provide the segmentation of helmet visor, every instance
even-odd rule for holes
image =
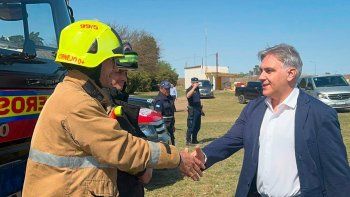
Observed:
[[[136,52],[131,51],[129,52],[124,52],[124,58],[114,58],[115,65],[119,68],[121,69],[134,70],[138,68],[138,56]]]

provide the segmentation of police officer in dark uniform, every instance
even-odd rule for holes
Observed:
[[[170,93],[171,83],[165,80],[160,83],[159,92],[157,96],[154,100],[154,109],[162,114],[166,127],[170,135],[172,145],[175,145],[175,140],[174,133],[175,129],[174,126],[175,122],[174,113],[174,104],[173,99],[170,95]]]
[[[186,95],[188,102],[188,114],[187,125],[188,127],[186,137],[186,144],[188,145],[192,143],[193,144],[198,144],[197,135],[200,129],[201,123],[201,115],[203,114],[202,109],[200,98],[198,78],[194,77],[195,78],[191,78],[191,85],[186,91]]]

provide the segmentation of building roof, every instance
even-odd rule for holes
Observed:
[[[240,76],[237,74],[229,73],[215,72],[207,72],[204,74],[211,76],[227,77],[232,77],[232,78]]]
[[[196,65],[198,66],[185,67],[185,69],[199,68],[203,67],[200,65]]]

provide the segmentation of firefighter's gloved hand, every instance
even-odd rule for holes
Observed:
[[[205,114],[203,110],[201,110],[201,115],[204,116],[205,116]]]
[[[153,169],[154,168],[147,168],[145,172],[143,173],[144,174],[138,177],[141,182],[145,184],[149,183],[152,177]]]

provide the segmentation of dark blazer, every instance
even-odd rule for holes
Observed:
[[[320,101],[308,95],[304,92],[300,90],[300,92],[297,103],[295,122],[295,154],[301,189],[301,196],[312,197],[326,196],[335,197],[350,196],[350,170],[347,158],[346,149],[342,139],[340,128],[336,111]],[[243,164],[236,192],[236,196],[240,197],[251,196],[255,196],[256,192],[256,178],[259,154],[259,135],[262,122],[267,107],[264,101],[266,97],[260,97],[250,102],[243,110],[235,123],[224,136],[215,140],[202,149],[207,157],[206,167],[208,168],[217,162],[224,160],[240,149],[244,147],[244,157]]]

